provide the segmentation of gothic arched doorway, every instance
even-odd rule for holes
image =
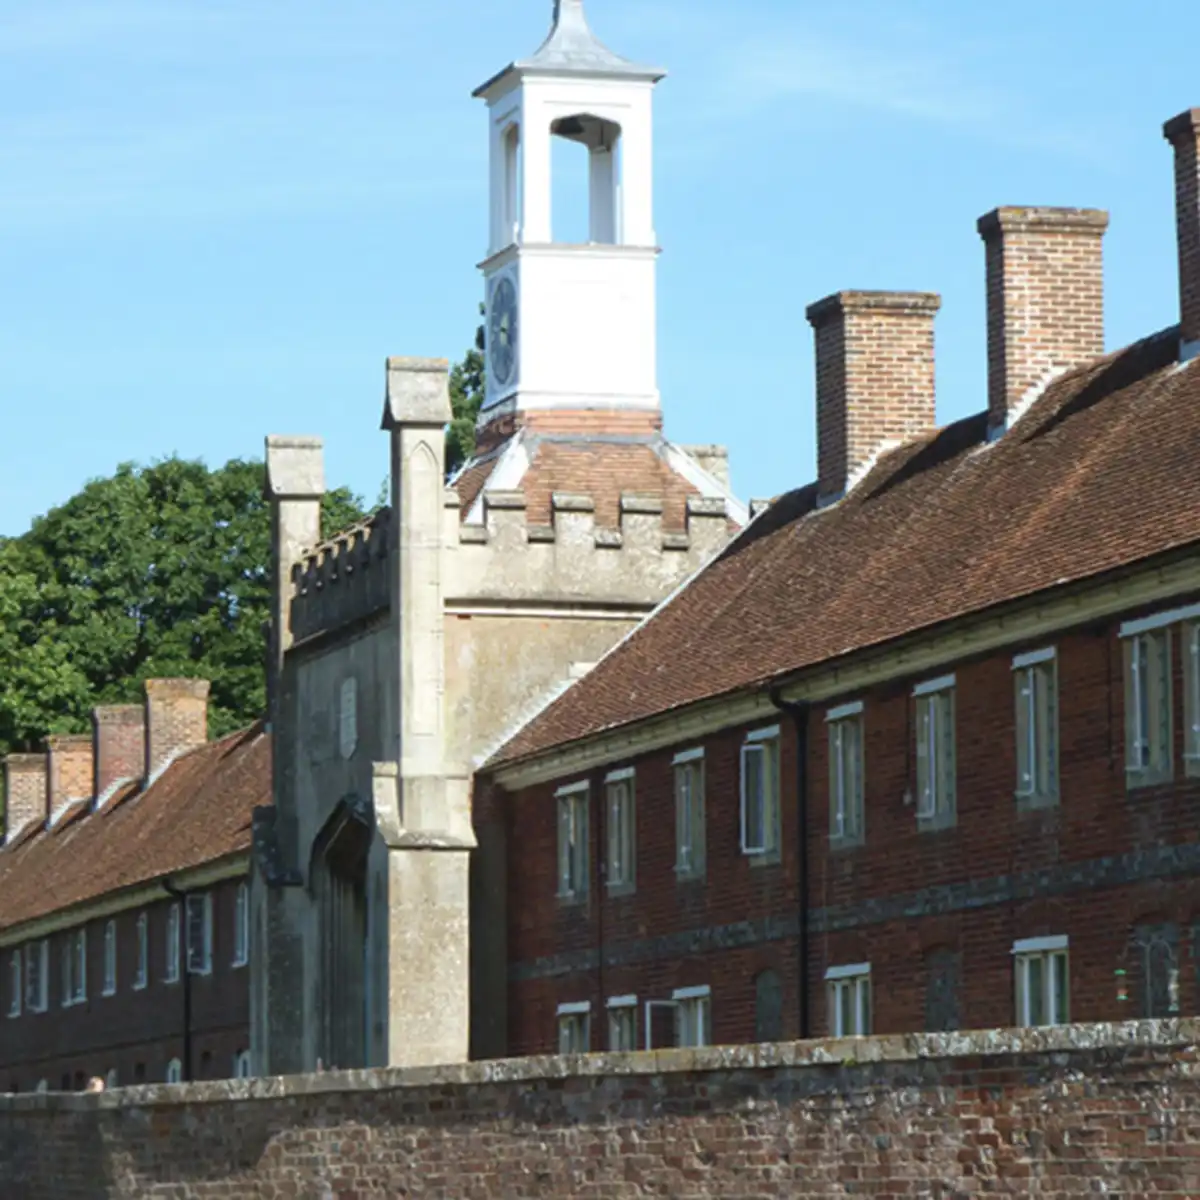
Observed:
[[[367,866],[372,834],[369,811],[352,799],[341,801],[314,844],[311,875],[319,922],[319,1054],[325,1068],[349,1069],[366,1066],[366,1028]]]

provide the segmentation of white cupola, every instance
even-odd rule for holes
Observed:
[[[474,92],[488,104],[490,151],[490,226],[488,257],[484,260],[488,385],[481,425],[505,414],[540,409],[658,410],[656,367],[656,260],[659,252],[653,224],[652,94],[665,71],[632,63],[607,49],[590,30],[581,0],[556,0],[550,36],[531,57],[512,63]],[[589,168],[587,242],[555,240],[551,141],[559,136],[587,147]]]

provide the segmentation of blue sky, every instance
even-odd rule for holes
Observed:
[[[145,462],[176,452],[212,463],[259,455],[267,432],[323,434],[330,478],[374,499],[386,472],[386,444],[378,426],[387,354],[459,356],[473,337],[486,232],[486,123],[472,88],[545,36],[552,0],[0,0],[0,534],[19,534],[34,517],[125,460]],[[593,28],[616,51],[670,69],[657,97],[657,225],[660,241],[660,380],[669,437],[729,445],[736,490],[765,497],[813,476],[813,388],[808,302],[843,287],[934,289],[945,298],[938,322],[938,419],[949,421],[985,405],[983,253],[974,220],[997,203],[1095,205],[1113,213],[1105,248],[1109,346],[1120,345],[1177,318],[1171,161],[1161,122],[1199,100],[1200,8],[1174,3],[1150,21],[1147,6],[1065,0],[1019,10],[938,0],[588,0]]]

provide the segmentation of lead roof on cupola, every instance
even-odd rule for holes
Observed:
[[[474,96],[482,96],[504,77],[514,72],[524,75],[570,75],[656,82],[667,75],[664,69],[635,63],[613,52],[598,39],[591,29],[585,14],[583,0],[555,0],[552,27],[546,39],[532,56],[512,63],[475,90]]]

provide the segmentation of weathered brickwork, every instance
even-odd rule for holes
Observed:
[[[175,1200],[427,1196],[458,1200],[521,1197],[736,1197],[873,1195],[951,1197],[985,1193],[1063,1198],[1082,1194],[1192,1196],[1200,1193],[1200,1064],[1196,1022],[1147,1022],[1018,1033],[1004,1031],[501,1062],[409,1071],[375,1071],[123,1091],[91,1096],[0,1097],[0,1193],[15,1200],[171,1197]]]
[[[807,718],[808,890],[810,1032],[827,1032],[825,973],[830,966],[871,964],[874,1032],[1006,1026],[1016,1021],[1012,949],[1017,940],[1058,935],[1069,938],[1070,1018],[1093,1022],[1200,1010],[1200,960],[1194,931],[1200,927],[1200,850],[1194,840],[1200,780],[1185,773],[1182,761],[1184,678],[1177,642],[1172,664],[1175,780],[1135,792],[1126,788],[1123,644],[1117,619],[974,660],[948,663],[929,674],[955,673],[956,812],[948,829],[920,830],[913,801],[916,779],[914,686],[928,676],[906,678],[866,693],[838,697],[810,710]],[[637,1044],[644,1044],[644,1000],[669,1000],[675,987],[710,986],[712,1037],[719,1042],[753,1041],[758,1019],[757,984],[762,971],[774,971],[782,988],[782,1036],[799,1036],[801,892],[796,735],[790,718],[781,714],[781,848],[777,863],[762,864],[742,854],[739,841],[740,749],[750,726],[732,729],[623,763],[609,763],[590,774],[591,874],[587,901],[558,900],[555,789],[579,779],[571,776],[509,795],[509,1051],[540,1054],[556,1048],[558,1005],[591,1002],[591,1048],[607,1046],[606,1004],[611,996],[638,996]],[[1013,655],[1054,645],[1058,686],[1058,802],[1040,807],[1017,798]],[[856,699],[864,701],[865,826],[861,840],[843,845],[830,840],[828,709]],[[708,872],[702,880],[677,880],[673,757],[697,744],[704,748]],[[633,893],[607,897],[601,872],[607,836],[603,778],[625,764],[635,768],[637,869]],[[494,796],[481,816],[496,820]]]
[[[179,980],[167,982],[167,941],[169,900],[115,914],[117,955],[116,991],[104,995],[104,919],[86,923],[87,967],[86,1001],[63,1005],[62,951],[69,932],[49,934],[47,1011],[31,1011],[23,1001],[18,1015],[0,1018],[0,1090],[30,1093],[43,1080],[50,1089],[77,1089],[90,1077],[115,1071],[120,1084],[164,1081],[168,1062],[184,1058],[184,994],[182,942]],[[190,1020],[193,1074],[198,1079],[225,1079],[233,1075],[235,1055],[249,1049],[248,968],[234,965],[237,881],[227,881],[212,888],[212,973],[191,975]],[[0,1012],[12,1013],[12,973],[7,969],[14,947],[0,948]],[[136,987],[139,915],[145,912],[148,923],[148,971],[145,987]]]

